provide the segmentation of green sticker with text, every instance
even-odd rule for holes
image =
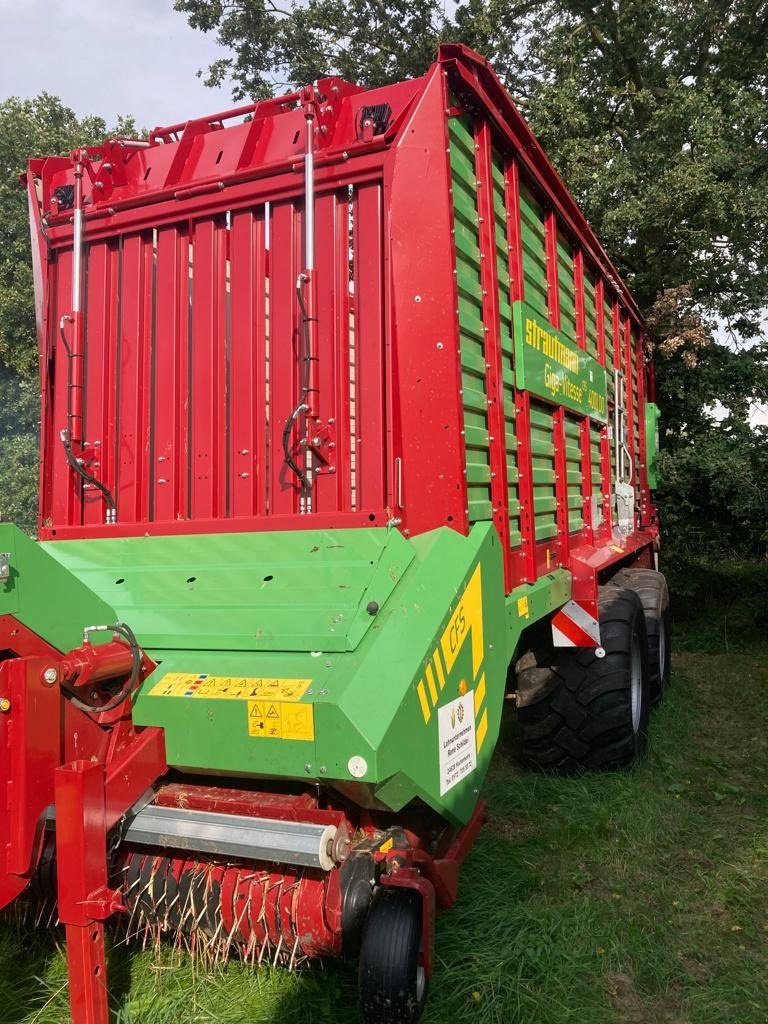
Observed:
[[[607,382],[605,369],[591,356],[579,347],[523,301],[513,303],[516,386],[554,403],[602,422],[607,421]]]

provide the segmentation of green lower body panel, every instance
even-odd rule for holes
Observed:
[[[508,665],[522,630],[570,597],[570,577],[562,570],[504,597],[500,542],[490,523],[477,523],[466,538],[447,528],[407,540],[395,530],[375,529],[155,537],[34,543],[12,527],[0,527],[0,541],[11,554],[12,575],[0,597],[0,605],[62,651],[80,645],[83,625],[126,621],[157,666],[134,696],[134,722],[164,728],[168,763],[181,771],[242,777],[314,781],[336,788],[358,804],[397,811],[418,798],[454,825],[469,820],[499,732]]]

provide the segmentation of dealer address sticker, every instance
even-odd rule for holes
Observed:
[[[444,795],[476,769],[476,750],[474,700],[474,691],[470,690],[462,696],[442,706],[437,709],[439,742],[440,796]]]

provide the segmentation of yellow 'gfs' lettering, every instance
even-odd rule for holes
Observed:
[[[466,619],[464,613],[463,604],[459,606],[449,627],[449,644],[451,653],[455,655],[460,647],[466,632]]]

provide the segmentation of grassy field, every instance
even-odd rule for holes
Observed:
[[[678,617],[673,682],[666,702],[654,715],[648,760],[632,774],[561,779],[522,774],[515,760],[513,722],[507,722],[484,793],[492,814],[465,868],[458,905],[438,920],[438,963],[424,1022],[440,1024],[460,1019],[465,1024],[757,1024],[768,1022],[768,644],[764,608],[742,601],[755,588],[743,579],[706,609],[690,601],[696,613]],[[290,973],[266,969],[254,973],[235,962],[213,974],[196,971],[187,960],[117,947],[109,958],[116,1024],[257,1024],[343,1024],[355,1021],[355,985],[353,975],[337,965]],[[47,933],[20,935],[6,926],[0,933],[0,1024],[52,1024],[67,1021],[65,961],[55,938]]]

